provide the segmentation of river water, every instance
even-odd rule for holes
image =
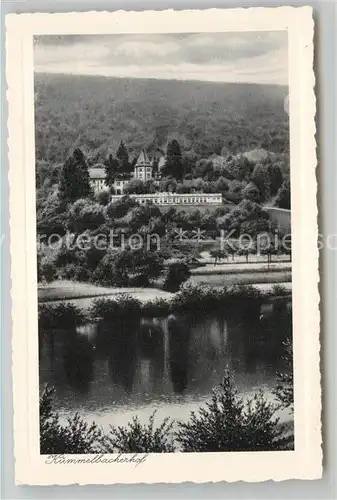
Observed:
[[[271,392],[275,384],[277,370],[282,369],[282,343],[291,333],[291,299],[283,299],[278,305],[264,304],[258,314],[245,318],[240,312],[230,315],[221,312],[209,314],[199,314],[158,318],[142,318],[140,322],[132,318],[107,324],[89,324],[75,330],[51,330],[40,333],[39,351],[40,355],[40,391],[47,382],[55,387],[54,407],[64,417],[79,411],[82,417],[108,428],[109,424],[124,425],[136,415],[145,423],[155,409],[160,422],[165,416],[186,421],[191,411],[196,410],[209,398],[212,388],[220,383],[227,367],[233,371],[239,392],[242,396],[251,395],[259,389],[264,390],[268,398],[272,398]]]

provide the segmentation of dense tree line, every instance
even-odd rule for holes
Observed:
[[[90,164],[103,163],[111,151],[116,151],[122,136],[132,158],[139,150],[152,146],[163,146],[173,139],[178,141],[182,149],[199,158],[206,158],[214,153],[220,155],[235,154],[258,148],[263,148],[274,153],[289,152],[289,129],[288,116],[284,111],[284,100],[288,88],[277,86],[266,85],[163,81],[134,79],[35,74],[35,88],[36,158],[52,164],[58,164],[77,147],[83,147]]]
[[[212,140],[213,115],[206,110],[212,109],[220,124],[222,119],[214,107],[215,93],[219,98],[226,90],[216,85],[212,99],[208,93],[210,87],[196,90],[198,98],[206,100],[199,113],[205,110],[207,121],[205,132],[210,148],[200,147],[198,134],[193,128],[193,142],[178,134],[179,139],[169,137],[169,127],[152,123],[153,136],[142,137],[143,129],[134,132],[142,139],[136,144],[132,135],[125,134],[129,141],[115,141],[114,153],[110,147],[101,147],[101,138],[88,138],[87,133],[101,132],[103,143],[108,144],[105,135],[105,122],[109,114],[106,109],[100,116],[99,124],[93,118],[100,108],[95,101],[85,104],[81,99],[73,116],[67,115],[72,103],[65,107],[68,93],[73,94],[67,78],[56,79],[57,85],[42,76],[42,81],[37,81],[37,155],[36,174],[37,196],[37,231],[47,237],[53,234],[63,238],[69,233],[75,236],[85,232],[89,240],[99,234],[108,234],[114,230],[120,239],[136,232],[145,237],[152,232],[158,234],[165,242],[160,253],[133,252],[129,247],[118,253],[109,251],[86,251],[67,253],[62,246],[58,252],[38,254],[39,277],[48,280],[58,277],[93,281],[108,284],[148,284],[163,273],[163,260],[172,256],[187,259],[185,252],[174,245],[175,232],[179,229],[192,232],[198,227],[207,238],[216,238],[220,230],[234,231],[234,238],[244,233],[254,236],[272,229],[268,217],[260,206],[272,199],[280,208],[290,208],[289,161],[286,142],[278,148],[275,133],[271,133],[273,141],[267,144],[269,150],[261,148],[262,142],[247,141],[241,144],[223,135]],[[166,142],[166,155],[159,179],[144,182],[133,179],[125,190],[126,194],[164,192],[191,193],[196,192],[223,193],[224,206],[215,210],[161,210],[156,206],[140,206],[127,196],[115,203],[109,202],[116,176],[130,175],[137,159],[136,152],[147,144],[150,150]],[[95,195],[90,185],[89,168],[99,160],[101,168],[105,168],[107,189]],[[166,289],[177,289],[181,278],[187,280],[188,269],[179,266],[168,271]],[[62,144],[62,155],[48,150],[54,131],[48,136],[49,127],[56,117],[58,121],[58,147]],[[66,99],[54,107],[58,86],[64,87]],[[249,106],[235,100],[238,109],[250,116]],[[90,126],[80,120],[92,109]],[[192,130],[193,122],[188,122],[180,115],[185,130]],[[233,135],[242,133],[233,120],[230,129]],[[180,96],[179,113],[188,113]],[[116,122],[110,130],[109,145],[117,136],[113,132]],[[78,118],[73,130],[69,128],[68,119]],[[151,97],[156,101],[157,86],[151,86]],[[167,96],[171,91],[183,88],[167,85]],[[231,94],[237,90],[240,94],[242,88],[230,86]],[[51,107],[49,116],[44,115],[46,108]],[[255,98],[259,100],[259,91],[255,88]],[[125,116],[124,112],[119,115],[122,123]],[[71,154],[63,157],[68,148]],[[174,128],[174,118],[169,124]],[[249,152],[243,148],[253,147]],[[146,274],[146,283],[141,282]],[[43,123],[43,134],[39,127]],[[67,137],[62,137],[65,129]],[[149,123],[143,128],[148,130]]]
[[[191,82],[151,81],[90,77],[59,76],[51,78],[47,75],[36,75],[36,180],[40,198],[61,180],[59,192],[65,191],[65,198],[76,199],[76,194],[69,193],[68,177],[77,175],[79,184],[86,185],[87,170],[77,169],[81,164],[105,166],[107,183],[111,190],[115,175],[130,175],[140,150],[145,149],[149,151],[159,147],[165,150],[167,160],[161,171],[162,180],[159,186],[151,182],[132,181],[127,190],[128,194],[153,192],[169,188],[181,193],[194,191],[220,192],[231,202],[238,203],[245,198],[262,203],[273,197],[282,208],[290,208],[289,182],[289,131],[288,116],[284,113],[283,102],[286,90],[280,87],[230,84],[206,84]],[[64,161],[69,162],[66,170]],[[83,192],[82,197],[90,194]]]

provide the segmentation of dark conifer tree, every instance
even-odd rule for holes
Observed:
[[[177,140],[173,139],[168,145],[167,150],[166,161],[163,170],[164,175],[168,176],[170,175],[179,180],[182,178],[183,171],[182,164],[182,156],[180,146]]]
[[[78,199],[87,197],[91,195],[92,191],[90,186],[90,182],[88,166],[86,159],[82,151],[78,147],[64,164],[61,171],[59,183],[59,194],[61,199],[67,201],[72,202]]]
[[[283,176],[282,171],[279,165],[277,164],[270,164],[269,166],[268,164],[268,169],[270,180],[270,191],[271,195],[276,195],[281,186],[283,182]]]
[[[120,163],[118,159],[113,157],[111,153],[105,162],[106,180],[106,184],[110,187],[113,185],[115,177],[118,172]]]
[[[129,157],[127,149],[123,141],[121,141],[117,151],[116,155],[119,161],[120,161],[121,169],[123,172],[127,172],[130,170]]]

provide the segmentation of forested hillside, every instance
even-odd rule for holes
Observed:
[[[222,230],[236,238],[246,235],[256,239],[258,234],[270,232],[272,241],[273,223],[260,205],[267,204],[290,209],[288,121],[283,105],[286,88],[268,86],[88,77],[36,75],[36,138],[37,232],[42,236],[86,233],[94,242],[97,235],[110,235],[111,230],[126,237],[136,234],[149,234],[150,229],[162,239],[161,251],[133,253],[129,248],[119,252],[99,249],[93,246],[87,252],[68,250],[65,245],[51,255],[48,248],[42,248],[38,263],[39,279],[52,281],[57,278],[92,282],[112,286],[148,286],[151,280],[161,275],[165,259],[177,258],[183,261],[183,268],[178,268],[178,283],[173,279],[175,292],[189,274],[190,258],[198,256],[191,242],[184,248],[174,246],[177,232],[181,230],[193,235],[197,228],[214,243]],[[129,195],[170,191],[181,193],[222,193],[223,205],[213,209],[188,211],[175,207],[165,210],[153,204],[140,205]],[[156,178],[146,180],[132,179],[124,189],[125,197],[111,202],[115,177],[132,170],[133,158],[143,149],[155,145],[165,148],[165,162]],[[89,166],[97,162],[104,163],[107,188],[94,194],[89,179]],[[249,255],[256,250],[253,244],[248,250],[238,246],[214,255],[222,258],[230,254],[245,255],[248,263]],[[280,250],[272,246],[268,249],[269,257]]]
[[[184,153],[190,152],[201,158],[206,158],[212,154],[236,154],[258,148],[277,153],[288,153],[289,143],[289,131],[288,116],[284,110],[284,99],[287,94],[287,88],[281,86],[165,80],[116,78],[105,77],[35,74],[36,150],[37,160],[44,160],[50,163],[63,163],[76,147],[80,147],[88,157],[89,162],[104,161],[109,152],[115,153],[120,140],[124,141],[131,156],[138,153],[140,149],[154,144],[164,146],[173,138],[178,140]]]

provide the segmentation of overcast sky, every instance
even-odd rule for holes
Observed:
[[[232,32],[230,33],[219,33],[147,35],[88,35],[42,36],[36,37],[34,52],[36,72],[81,74],[126,77],[213,81],[224,82],[250,82],[257,83],[288,84],[288,45],[286,32]]]

